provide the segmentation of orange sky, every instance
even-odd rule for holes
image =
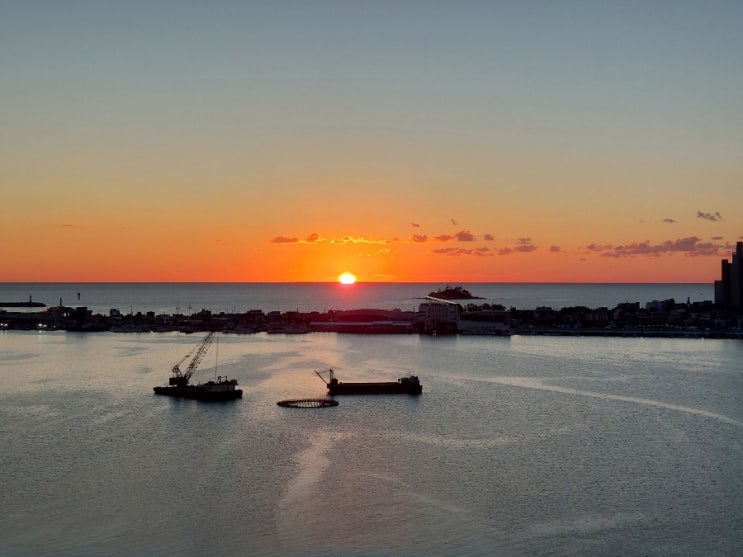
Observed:
[[[738,25],[743,17],[741,5],[719,2],[639,10],[631,3],[524,10],[514,3],[464,3],[455,10],[424,3],[359,5],[330,1],[286,6],[223,3],[218,10],[186,2],[177,13],[132,5],[44,6],[16,2],[5,8],[0,27],[0,61],[3,65],[0,142],[0,281],[333,281],[343,270],[355,273],[361,281],[712,282],[743,234],[743,52]]]

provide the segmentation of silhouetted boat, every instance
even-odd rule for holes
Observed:
[[[215,381],[209,381],[205,383],[193,385],[155,386],[153,391],[157,394],[181,398],[187,398],[202,401],[224,401],[242,398],[243,391],[237,388],[237,380],[233,379],[229,380],[225,377],[220,377]]]
[[[363,395],[382,394],[401,394],[420,395],[422,392],[422,386],[417,376],[412,375],[398,379],[396,382],[359,382],[349,383],[339,382],[331,368],[322,372],[318,371],[314,372],[327,384],[329,395],[350,395],[359,394]],[[324,372],[328,374],[329,379],[326,382],[323,376]]]
[[[237,399],[242,397],[243,391],[237,387],[237,380],[219,376],[215,380],[193,385],[189,381],[205,354],[213,340],[215,333],[210,331],[199,345],[194,356],[185,372],[180,371],[180,366],[191,354],[186,355],[181,361],[173,366],[168,386],[154,386],[154,394],[182,398],[187,398],[202,401],[224,401]]]

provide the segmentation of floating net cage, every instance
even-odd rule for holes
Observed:
[[[318,398],[306,398],[304,399],[294,399],[284,400],[277,402],[278,406],[291,408],[321,408],[338,406],[338,401],[332,399]]]

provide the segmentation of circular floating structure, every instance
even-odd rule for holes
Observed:
[[[338,406],[338,401],[332,399],[320,398],[306,398],[304,399],[292,399],[280,401],[276,404],[282,407],[295,408],[321,408]]]

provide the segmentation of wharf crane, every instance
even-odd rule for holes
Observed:
[[[203,359],[214,338],[215,332],[211,330],[198,346],[192,359],[185,371],[181,371],[180,366],[189,358],[191,354],[187,354],[184,358],[173,366],[172,371],[172,375],[169,379],[169,385],[181,387],[187,386],[193,374]]]

